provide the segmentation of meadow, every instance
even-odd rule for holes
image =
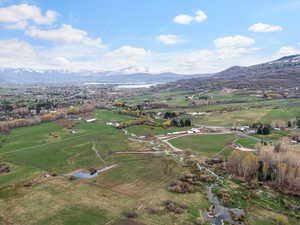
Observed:
[[[96,110],[92,115],[98,120],[94,123],[80,122],[71,128],[79,133],[73,134],[67,128],[55,122],[29,127],[14,129],[9,134],[0,136],[1,143],[0,150],[0,163],[7,163],[10,167],[12,172],[0,176],[0,225],[16,224],[23,225],[132,225],[192,225],[200,215],[199,210],[207,209],[211,206],[206,197],[205,191],[188,194],[178,194],[172,193],[167,190],[168,185],[189,170],[172,157],[164,156],[124,154],[117,154],[116,152],[146,151],[151,150],[154,145],[148,142],[132,141],[123,130],[107,126],[105,122],[127,122],[137,118],[104,110]],[[232,126],[241,124],[248,124],[255,121],[270,122],[278,120],[287,121],[296,117],[300,111],[296,104],[299,100],[273,100],[264,102],[233,104],[211,105],[189,109],[174,109],[180,111],[213,111],[206,115],[193,118],[193,126],[202,125]],[[231,151],[230,144],[235,142],[249,148],[254,148],[256,144],[254,140],[233,134],[204,134],[186,136],[171,140],[171,144],[192,154],[201,159],[217,156],[228,156]],[[246,204],[242,196],[236,194],[235,199],[238,205],[247,209],[247,224],[252,225],[260,224],[267,225],[274,225],[279,223],[274,218],[281,215],[261,207],[257,202]],[[174,93],[161,93],[130,98],[131,104],[142,102],[146,99],[157,99],[162,102],[171,97],[172,104],[185,106],[187,102],[184,96],[188,93],[178,92]],[[189,129],[189,127],[179,128],[166,128],[141,125],[128,128],[128,132],[141,136],[152,136]],[[100,169],[113,164],[118,164],[118,166],[92,179],[80,179],[70,180],[67,176],[80,169],[86,169],[93,168]],[[187,206],[186,210],[181,214],[171,213],[162,208],[163,200],[171,200]],[[275,141],[287,136],[291,131],[274,131],[270,136],[253,136]],[[218,111],[227,107],[243,106],[247,107],[261,104],[263,108],[252,108],[222,113]],[[261,204],[273,207],[275,203],[279,205],[273,198],[263,200]],[[135,212],[138,216],[134,219],[128,219],[125,215],[129,212]],[[215,99],[223,100],[239,97],[235,96],[226,96],[222,99],[217,92]],[[297,220],[289,217],[290,224],[297,224]],[[45,177],[44,174],[56,174],[56,177]],[[233,187],[238,188],[240,184],[230,183]],[[248,97],[256,100],[257,95]],[[168,109],[158,109],[157,111],[168,111]],[[97,156],[96,151],[101,155],[102,160]],[[240,98],[248,99],[246,95]]]
[[[217,154],[224,150],[226,151],[226,147],[234,141],[236,137],[235,135],[227,134],[206,134],[202,135],[192,135],[174,139],[170,141],[171,144],[176,147],[182,149],[189,151],[190,151],[194,154],[205,157],[212,157]]]
[[[5,140],[0,149],[1,162],[9,163],[13,171],[8,174],[0,176],[0,224],[53,225],[99,225],[114,221],[118,224],[126,225],[130,222],[122,215],[128,211],[137,211],[139,215],[136,221],[142,224],[164,225],[179,221],[193,220],[195,212],[191,208],[207,208],[209,203],[205,199],[203,195],[199,193],[184,197],[173,194],[166,190],[166,186],[184,170],[174,163],[172,170],[167,169],[170,158],[138,155],[115,154],[112,152],[133,151],[142,151],[147,145],[129,141],[123,131],[105,125],[106,121],[120,122],[132,120],[132,117],[121,115],[106,111],[97,111],[93,114],[97,117],[97,122],[93,123],[81,122],[73,128],[81,132],[77,134],[72,134],[63,127],[55,123],[47,123],[32,127],[15,129],[9,134],[1,137]],[[161,215],[153,215],[149,213],[149,207],[157,208],[161,206],[163,200],[174,199],[180,202],[185,202],[192,210],[182,215],[173,215],[166,212]],[[71,181],[64,175],[81,168],[101,168],[118,162],[118,167],[111,170],[102,175],[92,179]],[[93,144],[104,160],[100,160],[92,149]],[[56,177],[44,178],[45,173],[57,173]],[[57,137],[48,136],[50,132]],[[38,178],[38,182],[33,182]]]

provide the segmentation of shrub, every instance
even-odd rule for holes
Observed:
[[[277,214],[273,216],[274,221],[276,225],[288,225],[290,224],[288,219],[289,218],[285,216],[280,214]]]
[[[125,217],[132,219],[139,217],[137,216],[139,215],[135,212],[132,211],[128,211],[123,213]]]

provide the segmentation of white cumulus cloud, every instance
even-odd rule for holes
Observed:
[[[138,66],[142,66],[143,60],[144,60],[148,57],[151,57],[152,55],[151,51],[145,50],[144,48],[140,48],[127,45],[128,46],[123,46],[119,48],[106,53],[103,57],[101,61],[107,66],[108,65],[112,66],[113,69],[118,68],[118,69],[127,67]]]
[[[151,52],[144,49],[145,48],[140,48],[129,46],[123,46],[113,51],[108,53],[107,56],[118,57],[134,58],[136,57],[145,56],[151,53]]]
[[[6,40],[0,40],[0,64],[5,66],[6,67],[30,67],[35,65],[38,58],[38,54],[30,44],[26,42],[16,39],[10,39]]]
[[[295,48],[291,46],[284,46],[280,48],[277,54],[278,57],[280,57],[292,55],[300,54],[300,50]]]
[[[183,14],[178,15],[172,20],[176,23],[181,24],[190,24],[192,22],[197,22],[199,23],[205,21],[208,17],[204,11],[200,10],[198,10],[195,14],[194,16]]]
[[[250,26],[248,30],[254,32],[270,32],[281,31],[284,29],[281,26],[265,24],[263,23],[259,23],[255,24],[251,26]]]
[[[14,24],[18,23],[22,21],[29,21],[29,20],[36,24],[44,24],[49,25],[56,21],[57,16],[58,16],[57,12],[50,10],[46,11],[43,15],[40,8],[36,6],[25,4],[21,4],[19,5],[13,5],[8,7],[2,8],[0,8],[0,23],[14,23]]]
[[[50,41],[62,43],[77,43],[98,47],[104,47],[101,38],[93,39],[89,37],[87,32],[83,30],[73,28],[71,25],[67,25],[63,24],[61,28],[50,30],[43,30],[33,27],[26,31],[25,34],[30,37],[37,38]]]
[[[214,41],[215,46],[218,48],[236,48],[249,46],[255,44],[256,42],[254,39],[247,37],[239,35],[235,35],[237,36],[231,36],[227,37],[219,38]]]
[[[24,30],[27,26],[28,25],[27,21],[21,21],[16,23],[10,24],[8,24],[4,26],[4,28],[9,29]]]
[[[186,41],[182,38],[176,35],[170,34],[166,34],[168,35],[161,35],[157,37],[157,40],[166,45],[172,45],[182,43]]]

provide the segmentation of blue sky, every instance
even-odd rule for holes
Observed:
[[[201,73],[215,72],[236,65],[249,65],[275,59],[281,56],[300,53],[300,32],[299,28],[300,14],[300,0],[253,0],[249,1],[233,0],[133,0],[112,0],[108,1],[90,0],[30,0],[26,1],[8,0],[0,0],[0,54],[0,67],[29,67],[41,69],[96,70],[121,70],[127,72],[144,71],[156,72]]]

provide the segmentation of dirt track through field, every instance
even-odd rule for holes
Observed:
[[[105,164],[106,164],[105,160],[103,159],[99,153],[96,148],[96,146],[95,142],[92,146],[92,150],[95,152],[97,157]]]

